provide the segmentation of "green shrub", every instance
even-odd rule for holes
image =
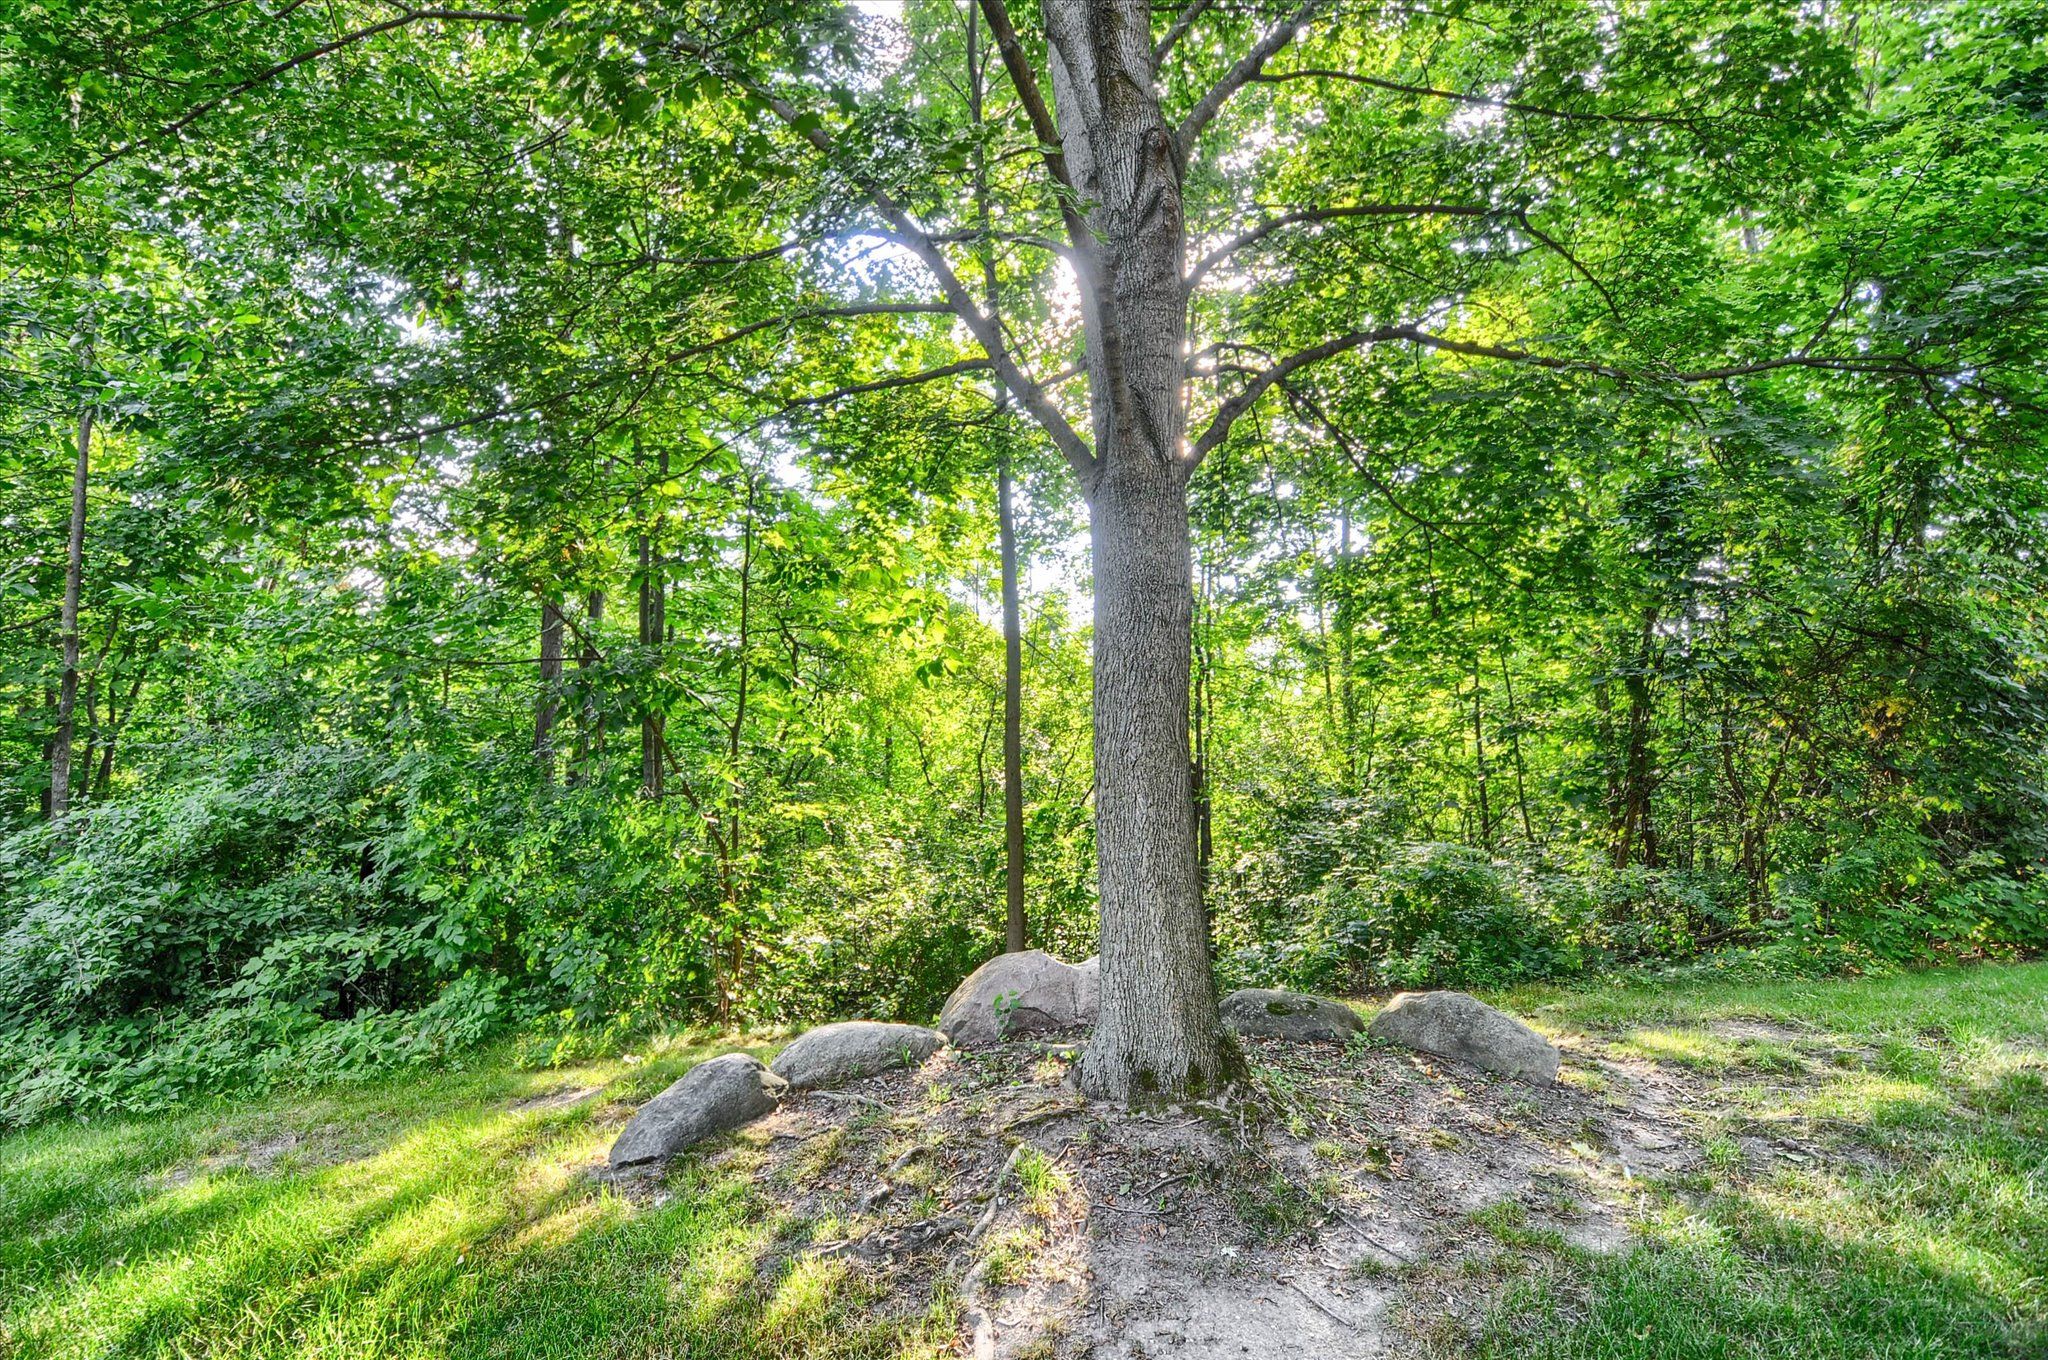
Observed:
[[[1320,890],[1309,946],[1299,954],[1301,981],[1323,987],[1387,985],[1401,987],[1496,986],[1581,972],[1584,954],[1575,927],[1518,867],[1467,847],[1434,843],[1403,846],[1386,864],[1371,872],[1340,871]],[[1575,910],[1579,904],[1567,901],[1562,909]]]

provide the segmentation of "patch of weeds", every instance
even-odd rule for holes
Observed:
[[[1369,1144],[1361,1151],[1361,1160],[1366,1171],[1378,1175],[1384,1175],[1391,1170],[1394,1160],[1394,1155],[1391,1148],[1382,1144]]]
[[[1627,1036],[1612,1046],[1616,1052],[1660,1063],[1666,1063],[1708,1073],[1722,1073],[1738,1065],[1741,1057],[1740,1047],[1737,1043],[1706,1032],[1663,1028],[1643,1028],[1630,1031]]]
[[[1526,1206],[1516,1200],[1502,1200],[1473,1212],[1470,1216],[1472,1222],[1486,1231],[1504,1246],[1555,1251],[1563,1251],[1567,1245],[1561,1235],[1552,1229],[1531,1226]]]
[[[1785,1044],[1767,1040],[1743,1040],[1737,1046],[1737,1060],[1740,1065],[1766,1072],[1789,1074],[1805,1071],[1808,1064],[1797,1050]]]
[[[1364,1280],[1380,1280],[1392,1278],[1411,1268],[1410,1263],[1397,1260],[1389,1256],[1377,1254],[1363,1254],[1351,1261],[1346,1267],[1346,1273],[1353,1278]]]
[[[1042,1217],[1049,1217],[1058,1207],[1061,1200],[1071,1189],[1072,1181],[1069,1172],[1055,1160],[1027,1144],[1021,1149],[1016,1166],[1016,1175],[1025,1199],[1032,1211]]]
[[[952,1100],[955,1093],[953,1086],[947,1083],[932,1083],[923,1090],[923,1102],[928,1108],[936,1109],[943,1106]]]
[[[1724,1135],[1716,1135],[1705,1140],[1702,1146],[1702,1152],[1710,1166],[1724,1175],[1729,1175],[1742,1169],[1744,1157],[1741,1147],[1734,1138]]]
[[[2031,1123],[2030,1133],[2048,1134],[2048,1073],[2036,1068],[2023,1067],[2003,1073],[1993,1084],[1979,1091],[1975,1103],[1986,1113],[2004,1116],[2019,1116]]]
[[[1344,1149],[1341,1144],[1329,1139],[1320,1139],[1311,1146],[1312,1154],[1325,1161],[1341,1161],[1344,1156]]]
[[[1325,1204],[1313,1191],[1296,1184],[1277,1172],[1271,1172],[1262,1179],[1246,1179],[1233,1182],[1228,1189],[1228,1198],[1237,1217],[1263,1241],[1276,1242],[1300,1234],[1322,1220]]]
[[[1568,1086],[1595,1095],[1606,1094],[1611,1088],[1611,1083],[1603,1072],[1574,1065],[1562,1068],[1557,1079],[1560,1085]]]
[[[828,1169],[838,1161],[846,1146],[847,1134],[845,1127],[836,1127],[806,1141],[774,1174],[774,1181],[783,1186],[803,1185],[821,1180]]]
[[[1027,1227],[1012,1229],[990,1236],[983,1253],[984,1277],[990,1288],[1003,1288],[1023,1281],[1028,1276],[1033,1258],[1044,1242],[1042,1230]]]
[[[1940,1070],[1940,1059],[1938,1054],[1900,1039],[1891,1038],[1881,1041],[1876,1065],[1879,1071],[1888,1076],[1906,1080],[1925,1081],[1938,1077]]]
[[[890,1177],[891,1182],[900,1187],[919,1190],[929,1189],[938,1183],[943,1173],[939,1164],[933,1158],[921,1157],[912,1160]]]
[[[1510,1102],[1504,1109],[1504,1118],[1508,1120],[1533,1120],[1541,1114],[1540,1106],[1535,1102],[1522,1097]]]
[[[1427,1137],[1427,1142],[1431,1148],[1442,1151],[1452,1151],[1460,1149],[1464,1146],[1465,1140],[1451,1130],[1440,1128],[1432,1128]]]

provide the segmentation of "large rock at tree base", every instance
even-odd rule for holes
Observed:
[[[1040,950],[997,955],[966,978],[948,998],[937,1026],[952,1043],[968,1046],[991,1044],[1021,1033],[1093,1024],[1098,1010],[1099,974],[1095,959],[1081,965],[1068,965]]]
[[[940,1032],[920,1026],[869,1021],[850,1021],[825,1025],[806,1032],[784,1048],[771,1065],[771,1070],[797,1089],[828,1088],[900,1066],[918,1066],[947,1041]]]
[[[717,1134],[741,1127],[776,1110],[787,1083],[751,1055],[735,1053],[718,1056],[699,1064],[639,1109],[610,1149],[609,1162],[614,1171],[652,1171],[690,1145]]]
[[[1535,1084],[1554,1082],[1561,1062],[1558,1049],[1516,1019],[1459,991],[1398,994],[1369,1025],[1369,1034],[1442,1057],[1458,1060],[1503,1076]]]
[[[1226,996],[1220,1007],[1223,1022],[1238,1034],[1298,1041],[1318,1041],[1344,1043],[1366,1027],[1357,1014],[1345,1005],[1302,994],[1270,989],[1243,989]]]

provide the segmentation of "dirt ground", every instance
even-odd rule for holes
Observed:
[[[1455,1352],[1499,1289],[1506,1255],[1541,1244],[1608,1253],[1626,1247],[1647,1178],[1682,1174],[1701,1162],[1704,1121],[1717,1106],[1714,1077],[1685,1064],[1620,1052],[1598,1038],[1566,1037],[1560,1082],[1532,1088],[1394,1047],[1245,1041],[1256,1077],[1245,1098],[1141,1114],[1084,1101],[1067,1081],[1081,1035],[1040,1036],[982,1051],[942,1050],[920,1069],[888,1073],[836,1091],[795,1095],[712,1158],[753,1175],[775,1216],[778,1246],[765,1271],[807,1254],[839,1258],[888,1282],[889,1306],[922,1313],[943,1290],[964,1302],[963,1352],[979,1360],[1304,1355],[1357,1358]],[[1743,1153],[1755,1157],[1810,1155],[1795,1141],[1745,1137]],[[1720,1039],[1791,1055],[1790,1034],[1730,1034]]]

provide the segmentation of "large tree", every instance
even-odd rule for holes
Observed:
[[[1442,353],[1674,389],[1791,368],[1924,378],[1945,370],[1939,360],[1847,339],[1825,319],[1797,344],[1694,324],[1654,344],[1655,289],[1722,256],[1712,237],[1753,234],[1810,197],[1821,140],[1805,129],[1847,100],[1850,42],[1822,17],[1706,7],[1457,6],[1447,14],[1310,1],[1282,8],[1191,3],[1165,16],[1138,0],[1043,0],[1036,38],[1022,36],[1002,0],[976,0],[1000,51],[1040,176],[1012,181],[1002,240],[1059,253],[1068,270],[1022,270],[1007,310],[1042,322],[1025,331],[962,283],[959,250],[989,246],[991,234],[949,209],[937,185],[948,149],[941,90],[918,69],[918,35],[946,28],[909,7],[911,49],[893,80],[873,73],[885,41],[813,10],[782,16],[796,37],[763,62],[752,14],[705,10],[666,17],[651,47],[741,89],[810,148],[881,234],[915,258],[992,370],[1066,458],[1089,509],[1095,602],[1094,714],[1103,1009],[1081,1072],[1087,1090],[1122,1101],[1203,1093],[1231,1080],[1237,1063],[1217,1017],[1193,824],[1188,695],[1192,628],[1188,480],[1268,393],[1295,395],[1317,367],[1366,351]],[[1364,251],[1323,277],[1256,257],[1291,238],[1344,241],[1350,228],[1420,222],[1409,261]],[[1682,264],[1628,261],[1633,235],[1652,223],[1700,245]],[[1538,276],[1569,296],[1554,306],[1495,282],[1533,251],[1560,265]],[[1605,280],[1567,239],[1594,244],[1631,279]],[[1543,321],[1569,323],[1574,343],[1545,349],[1526,340]],[[1058,358],[1085,376],[1085,393],[1068,395],[1047,371]],[[1745,351],[1687,368],[1682,359],[1703,340]],[[1073,323],[1062,328],[1059,287],[1073,280]],[[1692,196],[1676,213],[1656,201],[1666,193]]]
[[[561,388],[462,418],[485,421],[687,369],[704,377],[711,439],[809,439],[823,410],[928,383],[993,381],[989,397],[1021,407],[1066,462],[1088,507],[1093,552],[1095,781],[1103,979],[1101,1018],[1082,1070],[1088,1089],[1114,1099],[1176,1098],[1228,1084],[1237,1062],[1217,1019],[1199,871],[1189,737],[1191,613],[1190,479],[1246,425],[1319,447],[1399,486],[1400,450],[1375,446],[1374,411],[1409,406],[1420,379],[1508,365],[1595,401],[1618,387],[1685,411],[1688,392],[1784,375],[1858,374],[1945,409],[1986,400],[1995,363],[1963,326],[1902,326],[1850,283],[1718,297],[1715,288],[1846,191],[1837,164],[1855,135],[1859,23],[1805,7],[1715,3],[1457,3],[1447,8],[1198,0],[1161,14],[1137,0],[1044,0],[1037,16],[913,0],[899,16],[777,0],[648,7],[545,0],[525,13],[361,7],[286,16],[264,49],[207,9],[131,35],[107,69],[132,74],[168,33],[198,32],[138,102],[91,137],[52,116],[53,161],[30,187],[62,192],[159,151],[214,118],[246,118],[240,102],[344,60],[377,79],[380,43],[414,32],[449,43],[471,85],[515,98],[532,68],[549,74],[538,136],[613,138],[619,170],[586,182],[647,189],[647,202],[595,195],[548,220],[563,266],[649,280],[635,305],[675,312],[635,335],[620,372],[534,371]],[[416,243],[404,268],[426,278],[433,254],[492,250],[488,220]],[[984,118],[973,27],[993,37],[1010,90]],[[290,106],[343,140],[352,133],[348,80],[335,76],[335,97]],[[694,218],[659,186],[666,174],[695,184]],[[402,221],[387,212],[393,261],[406,254]],[[487,293],[456,305],[483,325]],[[356,213],[383,213],[374,183]]]

